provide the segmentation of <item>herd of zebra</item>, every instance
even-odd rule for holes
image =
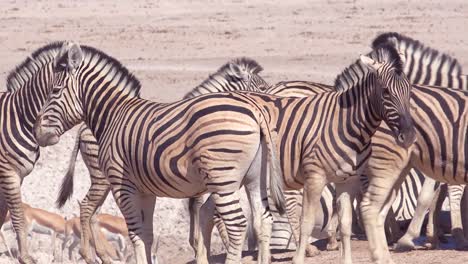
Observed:
[[[104,264],[112,261],[100,245],[92,222],[93,216],[110,191],[125,219],[137,263],[152,263],[151,248],[153,241],[153,219],[156,197],[190,198],[190,243],[196,253],[197,263],[208,263],[212,229],[216,225],[226,248],[226,263],[239,263],[248,227],[252,227],[258,249],[258,263],[271,263],[270,245],[288,247],[293,237],[296,247],[294,263],[304,263],[306,256],[313,257],[319,250],[308,242],[320,207],[323,212],[323,229],[329,230],[329,249],[337,249],[336,232],[339,228],[341,240],[341,263],[351,263],[351,239],[353,219],[361,223],[367,236],[372,262],[377,263],[392,263],[384,229],[397,219],[413,217],[407,232],[397,243],[398,249],[414,248],[413,239],[419,235],[426,211],[431,206],[433,230],[442,199],[435,199],[446,188],[450,199],[453,233],[459,247],[467,247],[461,219],[467,202],[462,201],[464,186],[468,181],[468,104],[467,79],[456,60],[399,33],[383,33],[372,42],[371,51],[346,68],[332,85],[301,81],[289,81],[271,85],[259,75],[263,68],[252,59],[243,58],[230,61],[179,101],[172,103],[158,103],[140,98],[140,82],[119,61],[95,48],[71,42],[50,43],[34,52],[7,77],[7,92],[0,94],[0,194],[0,224],[4,222],[8,209],[17,238],[19,263],[35,263],[28,251],[20,189],[23,178],[31,172],[39,156],[39,148],[56,144],[62,134],[81,123],[68,172],[64,179],[57,202],[59,207],[65,204],[73,192],[74,165],[79,151],[90,173],[91,186],[80,206],[81,237],[80,254],[87,263],[94,263],[89,244],[95,245],[96,254]],[[249,223],[240,205],[240,189],[243,185],[253,214]],[[432,230],[431,238],[437,239],[437,232]]]

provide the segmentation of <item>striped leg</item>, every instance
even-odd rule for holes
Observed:
[[[415,247],[413,240],[419,236],[421,232],[421,228],[424,220],[425,215],[431,204],[435,198],[436,191],[435,190],[436,181],[431,178],[426,177],[418,198],[417,202],[417,206],[413,217],[407,231],[404,236],[400,238],[395,246],[395,250],[400,251],[404,251],[413,250]]]
[[[113,179],[118,182],[111,182],[112,191],[114,198],[124,217],[128,228],[130,240],[131,240],[133,245],[137,264],[146,264],[151,263],[151,248],[154,237],[153,236],[153,227],[152,223],[156,197],[139,193],[132,183],[124,180],[123,178],[123,183],[119,184],[118,181],[123,176],[112,176],[108,178]]]
[[[362,218],[368,239],[373,263],[393,263],[389,257],[386,249],[388,248],[386,241],[384,223],[385,223],[384,206],[390,200],[394,201],[390,197],[395,195],[396,190],[398,187],[398,182],[399,175],[385,170],[380,173],[379,177],[375,176],[370,179],[370,184],[367,190],[364,194],[361,204],[361,208]]]
[[[285,190],[284,195],[287,202],[286,212],[296,244],[296,248],[298,248],[300,239],[301,230],[301,226],[300,222],[301,214],[302,209],[297,200],[300,196],[300,191],[296,190],[291,190],[286,192]],[[306,257],[312,257],[318,255],[319,251],[316,246],[307,243],[306,248]]]
[[[439,243],[438,227],[439,225],[439,214],[436,212],[440,212],[443,202],[447,195],[447,184],[442,184],[438,189],[435,195],[436,197],[430,207],[427,227],[426,234],[427,240],[424,246],[430,249],[438,248]]]
[[[455,239],[457,249],[465,249],[467,246],[467,242],[464,237],[462,222],[461,209],[461,204],[464,186],[460,185],[448,185],[448,194],[450,205],[451,227],[451,231],[452,235]],[[438,216],[440,213],[438,211]]]
[[[0,191],[0,239],[2,239],[2,242],[6,248],[10,257],[13,257],[12,253],[9,246],[8,245],[3,233],[3,226],[8,210],[7,204],[5,199],[1,193]]]
[[[303,203],[302,215],[301,224],[300,241],[298,247],[297,245],[296,254],[293,260],[293,264],[303,264],[304,262],[305,253],[309,238],[315,223],[315,212],[320,206],[320,198],[323,190],[326,184],[323,178],[320,174],[315,174],[306,178],[304,186]]]
[[[243,243],[245,239],[247,228],[247,220],[243,213],[242,209],[239,202],[239,192],[238,190],[234,192],[220,193],[213,193],[212,197],[213,197],[216,207],[217,211],[221,217],[226,227],[228,233],[229,239],[229,246],[227,250],[227,255],[225,263],[233,263],[237,264],[241,262],[241,256]]]
[[[92,182],[91,186],[82,202],[80,204],[80,215],[81,235],[81,239],[79,253],[87,263],[94,263],[94,261],[89,254],[90,252],[90,238],[91,240],[91,244],[95,245],[96,253],[103,263],[111,263],[111,261],[106,253],[104,247],[103,249],[100,242],[99,244],[98,236],[96,230],[95,223],[91,224],[91,218],[95,213],[98,207],[100,207],[105,200],[109,192],[109,183],[105,178],[100,181],[96,181],[94,177],[92,177]],[[95,189],[98,187],[106,188],[107,185],[107,190]]]
[[[338,214],[335,200],[333,203],[333,213],[329,224],[327,228],[327,233],[328,237],[327,248],[328,251],[334,251],[339,249],[339,245],[337,241],[337,237],[338,219]]]
[[[465,239],[468,239],[468,185],[465,185],[464,192],[461,203],[461,212],[463,228]]]
[[[359,177],[356,177],[356,180],[351,180],[345,183],[336,183],[337,203],[337,209],[340,229],[341,237],[341,249],[342,263],[347,264],[352,264],[351,249],[351,243],[352,223],[353,217],[352,208],[355,195],[360,188],[360,184]]]
[[[268,200],[266,193],[262,193],[258,189],[258,185],[253,191],[251,186],[246,186],[246,192],[248,196],[252,212],[253,222],[253,226],[259,243],[258,258],[258,263],[268,264],[271,260],[270,243],[272,229],[273,219],[272,215],[269,209]]]
[[[27,239],[27,235],[25,227],[25,220],[24,211],[22,206],[21,193],[21,179],[17,174],[13,173],[4,173],[0,172],[0,178],[3,184],[1,184],[1,192],[7,203],[10,212],[12,225],[15,231],[18,244],[19,254],[18,261],[23,264],[30,264],[35,262],[28,252]]]
[[[198,257],[197,251],[197,247],[201,233],[200,230],[199,217],[200,219],[200,210],[203,204],[204,198],[204,196],[200,197],[196,197],[192,198],[189,199],[189,206],[188,206],[190,217],[189,243],[194,251],[195,253],[195,257]]]
[[[213,220],[215,212],[215,205],[213,200],[210,196],[200,208],[198,214],[199,218],[197,221],[200,226],[193,229],[198,229],[199,234],[196,240],[196,256],[197,264],[209,264],[208,259],[210,251],[212,230],[213,228]],[[195,199],[201,199],[200,197]]]

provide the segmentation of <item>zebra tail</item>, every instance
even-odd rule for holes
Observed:
[[[80,139],[81,134],[82,130],[80,128],[79,130],[75,141],[75,145],[69,162],[69,166],[66,174],[62,182],[59,193],[57,198],[56,203],[57,208],[62,208],[71,197],[73,193],[74,181],[74,174],[76,161],[79,150],[81,140]]]
[[[261,129],[267,144],[269,155],[268,154],[269,159],[270,171],[269,176],[270,186],[270,193],[272,200],[280,215],[284,215],[286,211],[286,203],[284,195],[284,183],[280,163],[277,157],[276,152],[277,132],[269,129],[264,113],[260,110],[264,119],[260,123]]]

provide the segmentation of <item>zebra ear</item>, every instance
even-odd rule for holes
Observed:
[[[383,64],[365,55],[361,55],[360,57],[360,61],[369,68],[369,69],[373,71],[377,71],[382,65]]]
[[[80,65],[83,60],[83,53],[79,45],[75,43],[72,43],[69,49],[68,54],[68,69],[73,71],[77,69]]]
[[[67,70],[75,70],[81,63],[83,59],[83,54],[81,49],[79,45],[75,43],[69,41],[65,41],[67,42],[64,42],[58,54],[56,55],[54,63],[55,63],[55,67],[58,71]]]

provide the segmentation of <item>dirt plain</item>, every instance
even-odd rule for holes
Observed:
[[[372,39],[379,33],[390,31],[401,32],[456,57],[464,67],[468,67],[468,35],[465,27],[468,23],[468,4],[465,0],[447,1],[373,0],[317,1],[298,0],[280,1],[237,0],[231,1],[192,1],[188,0],[140,1],[18,1],[2,0],[0,6],[0,87],[5,87],[5,78],[10,71],[36,49],[54,40],[74,40],[100,49],[115,57],[135,73],[143,84],[142,97],[157,101],[168,102],[177,100],[228,60],[240,56],[255,58],[265,69],[262,75],[271,83],[283,80],[310,80],[330,84],[343,69],[368,50]],[[79,212],[77,201],[83,197],[89,185],[88,173],[80,158],[76,170],[76,184],[73,200],[61,210],[55,209],[54,202],[59,185],[66,170],[76,131],[65,134],[59,145],[41,150],[41,157],[34,171],[25,179],[22,190],[24,199],[29,204],[70,217]],[[185,200],[158,199],[154,217],[155,229],[159,236],[158,260],[162,263],[185,263],[193,261],[193,254],[188,243],[188,218]],[[396,263],[463,263],[468,261],[468,252],[447,249],[431,251],[422,250],[409,253],[392,253]],[[51,263],[50,243],[47,237],[36,236],[30,249],[40,263]],[[368,242],[355,240],[353,244],[354,263],[369,263]],[[339,263],[339,252],[324,252],[317,257],[307,259],[307,263]],[[294,252],[274,251],[274,263],[290,263]],[[215,240],[213,263],[222,263],[224,256],[219,240]],[[102,212],[119,214],[113,199],[108,199],[103,207]],[[255,252],[247,252],[242,263],[254,263]],[[7,263],[9,258],[2,256],[0,262]],[[9,244],[15,244],[10,233]]]

